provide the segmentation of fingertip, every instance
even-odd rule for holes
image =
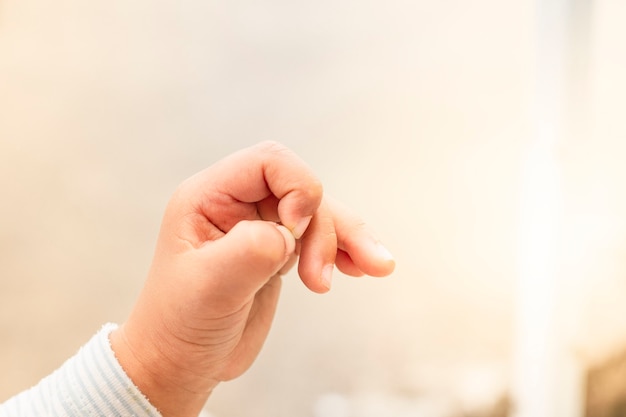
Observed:
[[[294,239],[299,239],[303,236],[307,229],[312,219],[312,216],[305,216],[296,222],[295,226],[291,229],[291,234],[292,232]]]
[[[285,254],[288,259],[291,255],[295,253],[296,245],[296,238],[292,232],[284,226],[276,224],[276,227],[282,235],[284,239],[285,245]]]
[[[380,263],[374,268],[372,268],[368,274],[373,277],[380,277],[380,278],[388,276],[392,274],[395,269],[395,265],[396,265],[394,260],[387,260]]]
[[[298,272],[302,281],[309,290],[318,294],[323,294],[329,292],[332,286],[332,278],[334,270],[333,264],[328,264],[320,268],[311,269],[303,268],[303,265],[301,261],[298,268]]]
[[[367,275],[374,277],[384,277],[390,275],[395,268],[395,259],[389,250],[378,240],[368,234],[362,235],[358,238],[354,237],[350,240],[346,249],[347,254],[353,262],[355,267]]]
[[[395,258],[391,253],[380,241],[376,241],[374,250],[377,262],[376,268],[373,268],[371,275],[377,277],[383,277],[391,274],[395,268]]]
[[[375,251],[377,258],[383,261],[387,261],[395,262],[394,257],[391,253],[380,241],[376,241],[375,244]]]
[[[259,272],[265,271],[266,275],[275,273],[284,266],[295,251],[296,243],[294,238],[290,231],[283,226],[270,222],[269,221],[240,221],[222,240],[227,239],[232,254],[239,254],[236,256],[243,256],[250,265],[255,265]]]
[[[325,261],[322,259],[307,259],[306,255],[303,259],[302,255],[298,267],[298,273],[302,281],[308,289],[315,293],[322,294],[331,290],[334,270],[334,260]]]
[[[306,179],[289,193],[282,197],[278,205],[278,213],[281,221],[292,233],[296,239],[300,239],[309,228],[313,218],[321,205],[323,193],[322,184],[316,179],[311,177]]]

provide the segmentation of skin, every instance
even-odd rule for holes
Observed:
[[[312,292],[323,293],[330,289],[333,267],[351,276],[370,275],[380,277],[390,274],[396,266],[391,256],[359,218],[339,203],[324,196],[321,183],[301,159],[281,144],[265,142],[230,156],[183,182],[175,192],[166,208],[152,264],[143,289],[127,321],[110,335],[111,345],[124,370],[164,417],[197,417],[216,384],[238,377],[250,367],[264,343],[273,319],[281,287],[281,276],[297,263],[300,279]]]

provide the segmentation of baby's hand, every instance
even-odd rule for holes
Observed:
[[[298,272],[305,285],[314,292],[322,293],[329,290],[334,265],[348,275],[384,276],[391,273],[395,264],[389,252],[369,233],[361,220],[339,204],[323,196],[322,186],[303,161],[286,148],[274,143],[264,143],[234,154],[185,181],[175,192],[165,212],[153,262],[143,290],[128,321],[111,335],[112,346],[122,366],[135,383],[165,417],[197,416],[213,388],[220,382],[237,377],[251,365],[261,348],[271,325],[281,285],[281,277],[299,259]]]

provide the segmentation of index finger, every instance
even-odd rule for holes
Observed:
[[[244,149],[231,155],[189,179],[186,187],[195,208],[200,210],[205,216],[224,231],[228,230],[241,220],[258,216],[257,209],[253,204],[260,202],[273,195],[278,199],[277,212],[280,222],[290,230],[296,238],[300,238],[306,229],[311,218],[321,203],[323,192],[321,183],[306,163],[293,152],[281,144],[274,142],[263,142],[252,147]]]

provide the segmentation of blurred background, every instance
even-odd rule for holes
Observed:
[[[293,273],[287,276],[275,324],[260,358],[244,377],[218,387],[206,407],[214,417],[309,417],[622,416],[626,407],[626,175],[626,145],[626,57],[623,1],[403,0],[233,1],[0,0],[0,401],[37,382],[67,359],[107,321],[123,322],[146,275],[164,206],[178,182],[236,150],[267,139],[283,142],[303,157],[324,181],[327,191],[359,211],[397,258],[397,271],[388,279],[335,277],[333,292],[322,296],[309,293]]]

